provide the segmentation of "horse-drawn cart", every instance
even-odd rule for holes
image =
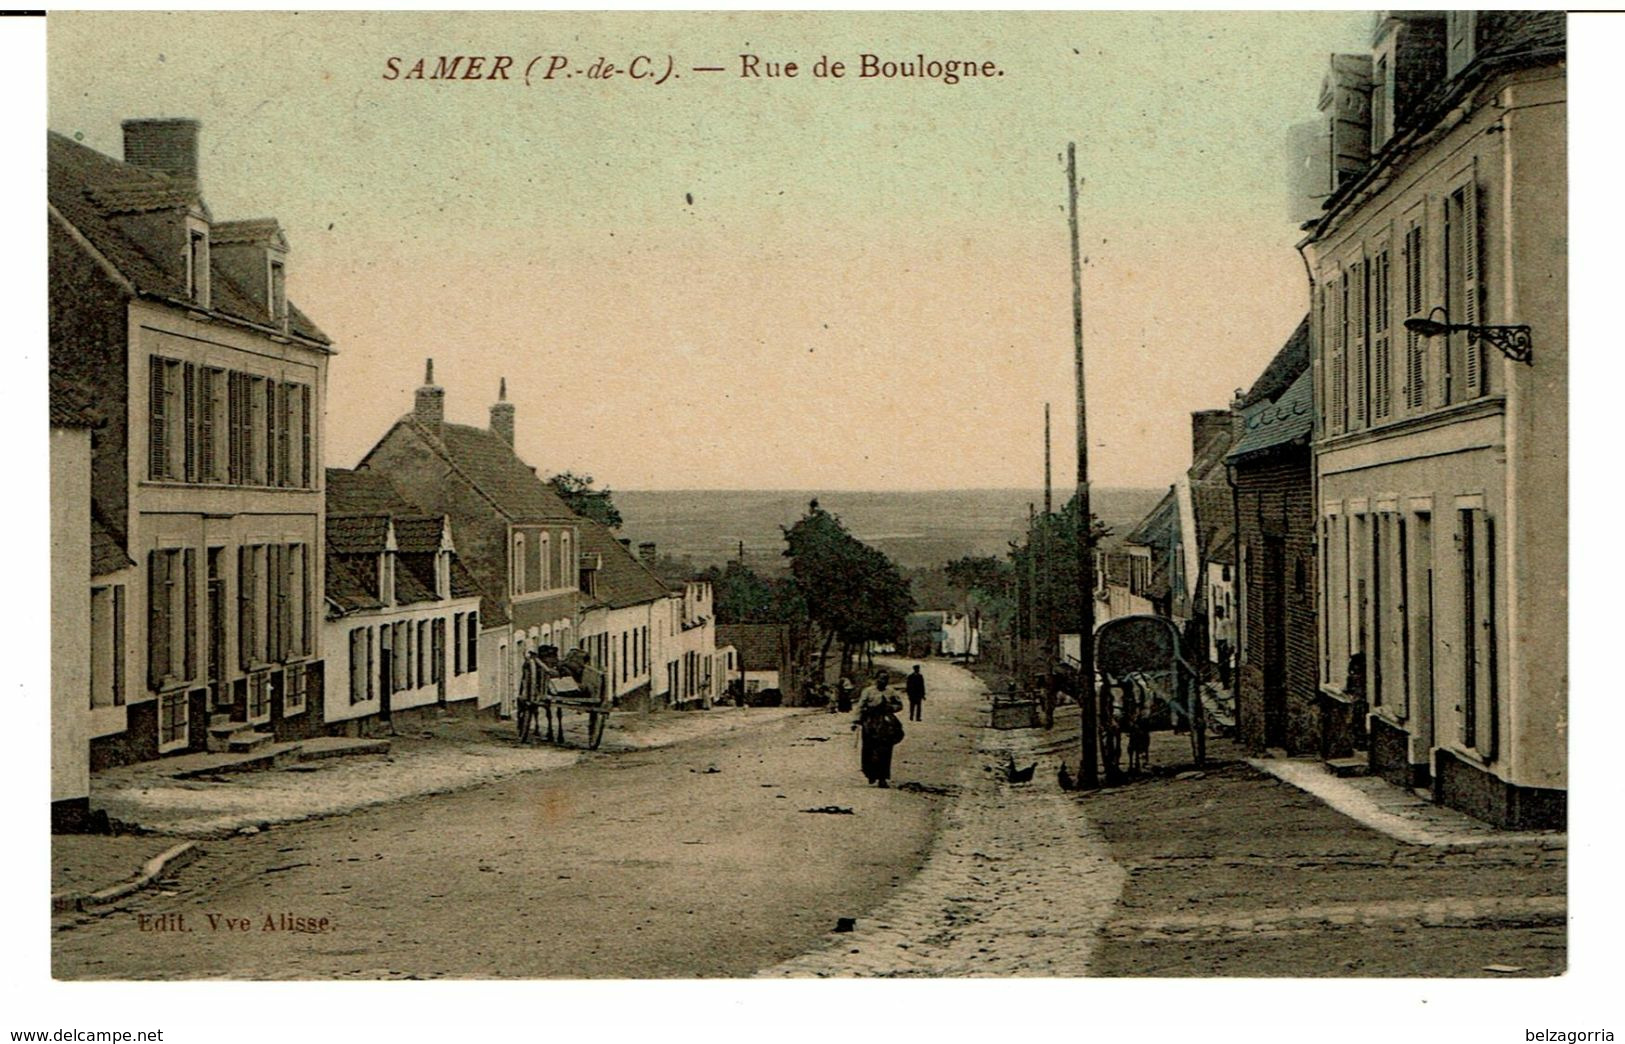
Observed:
[[[1189,732],[1193,757],[1197,766],[1205,763],[1206,725],[1198,672],[1183,656],[1178,628],[1167,618],[1149,615],[1131,615],[1110,620],[1095,630],[1095,666],[1099,686],[1090,685],[1098,701],[1098,733],[1103,768],[1109,780],[1121,777],[1124,739],[1128,740],[1130,772],[1144,768],[1152,726],[1166,723]],[[1078,699],[1077,659],[1064,657],[1065,686]]]
[[[544,679],[538,693],[518,699],[516,721],[521,744],[542,740],[542,718],[546,721],[546,742],[562,744],[565,738],[564,719],[566,710],[582,711],[588,715],[586,742],[587,749],[596,750],[602,741],[610,711],[610,704],[589,688],[584,687],[567,673]]]

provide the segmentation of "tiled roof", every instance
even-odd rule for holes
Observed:
[[[1233,440],[1233,433],[1228,428],[1208,438],[1197,451],[1187,472],[1189,479],[1194,482],[1223,477],[1223,462]]]
[[[602,567],[597,571],[595,600],[612,608],[619,608],[669,597],[670,591],[663,582],[618,541],[607,527],[583,518],[579,523],[580,549],[583,553],[598,553],[602,559]]]
[[[211,243],[225,244],[246,243],[267,243],[280,244],[283,239],[279,222],[274,217],[211,223],[210,231]]]
[[[93,510],[91,522],[91,576],[100,576],[130,567],[134,564],[125,551],[122,543],[104,522],[99,513]]]
[[[1309,318],[1307,314],[1241,400],[1244,409],[1264,401],[1275,401],[1308,369],[1310,361],[1310,335]]]
[[[451,562],[450,582],[451,596],[455,599],[474,597],[481,597],[483,593],[474,577],[457,556],[453,555]],[[506,621],[506,616],[498,616],[500,618],[486,621],[483,626],[495,626]]]
[[[719,624],[716,628],[715,644],[719,647],[731,645],[739,652],[741,663],[745,670],[787,670],[789,655],[789,632],[787,626],[779,624]]]
[[[396,515],[417,514],[416,510],[400,496],[384,474],[372,471],[329,468],[326,472],[326,507],[329,514],[358,515],[363,514]]]
[[[100,427],[103,418],[93,405],[91,397],[79,386],[53,372],[49,382],[49,422],[52,427]]]
[[[329,552],[337,554],[379,554],[386,549],[390,519],[388,515],[341,515],[329,514],[326,519],[326,536]]]
[[[1484,11],[1478,13],[1479,50],[1474,59],[1482,61],[1564,48],[1566,44],[1566,13],[1561,10],[1528,10],[1524,11]]]
[[[162,174],[127,165],[55,132],[48,132],[48,196],[51,205],[142,294],[184,303],[186,292],[185,260],[180,250],[170,250],[152,239],[150,223],[140,215],[187,208],[200,202],[195,187]],[[262,307],[216,265],[210,272],[211,306],[213,311],[265,327],[272,323]],[[298,337],[324,345],[330,343],[325,334],[290,302],[289,330]]]
[[[444,519],[439,516],[403,516],[397,515],[393,519],[397,548],[401,553],[434,552],[440,549],[444,532]]]
[[[1195,515],[1198,553],[1206,559],[1211,559],[1233,536],[1235,528],[1233,495],[1226,481],[1206,480],[1192,484],[1192,504]]]
[[[1174,494],[1171,488],[1124,540],[1126,544],[1158,548],[1166,547],[1177,530],[1178,512]]]
[[[504,439],[488,430],[467,425],[446,423],[441,426],[439,441],[454,464],[509,517],[514,520],[575,519],[567,506],[515,453],[513,449]],[[417,426],[427,435],[434,437],[410,418],[407,422]]]
[[[397,554],[395,572],[395,601],[399,606],[440,600],[435,591],[435,563],[433,554]]]
[[[1229,455],[1230,460],[1238,460],[1277,447],[1297,442],[1308,442],[1313,426],[1313,391],[1312,372],[1306,368],[1276,401],[1261,401],[1244,411],[1245,433]]]
[[[381,608],[383,603],[374,592],[376,585],[376,558],[368,555],[350,555],[334,553],[330,547],[325,559],[325,595],[328,603],[343,613],[366,609]]]

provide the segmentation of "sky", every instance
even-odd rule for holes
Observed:
[[[1064,143],[1077,142],[1091,481],[1102,485],[1163,487],[1190,463],[1190,411],[1224,406],[1261,371],[1306,311],[1307,287],[1289,209],[1289,127],[1313,117],[1328,53],[1367,49],[1369,13],[1304,13],[340,13],[52,13],[48,21],[48,126],[120,157],[122,118],[187,115],[201,120],[201,185],[216,219],[276,216],[290,239],[289,295],[330,337],[327,464],[352,466],[410,404],[431,356],[450,420],[484,425],[501,377],[518,412],[517,451],[544,474],[574,469],[614,488],[926,489],[1037,486],[1043,479],[1043,403],[1052,403],[1056,484],[1075,480],[1075,403]],[[389,58],[512,55],[511,80],[387,80]],[[992,61],[1003,75],[959,81],[858,77],[861,56]],[[664,83],[583,75],[598,57],[624,68],[640,53],[677,72]],[[739,54],[800,65],[796,78],[742,78]],[[540,79],[552,54],[566,56],[573,78]],[[843,79],[811,75],[822,55],[848,66]]]

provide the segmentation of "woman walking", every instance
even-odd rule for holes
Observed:
[[[896,714],[903,706],[895,691],[888,691],[890,676],[883,668],[875,676],[874,685],[865,689],[858,702],[853,728],[860,731],[862,771],[869,783],[884,788],[889,787],[893,746],[903,738],[903,727]]]

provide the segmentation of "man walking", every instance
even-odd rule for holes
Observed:
[[[906,679],[906,692],[909,710],[909,720],[916,721],[922,720],[922,707],[925,696],[925,685],[920,665],[915,665],[912,672]]]

